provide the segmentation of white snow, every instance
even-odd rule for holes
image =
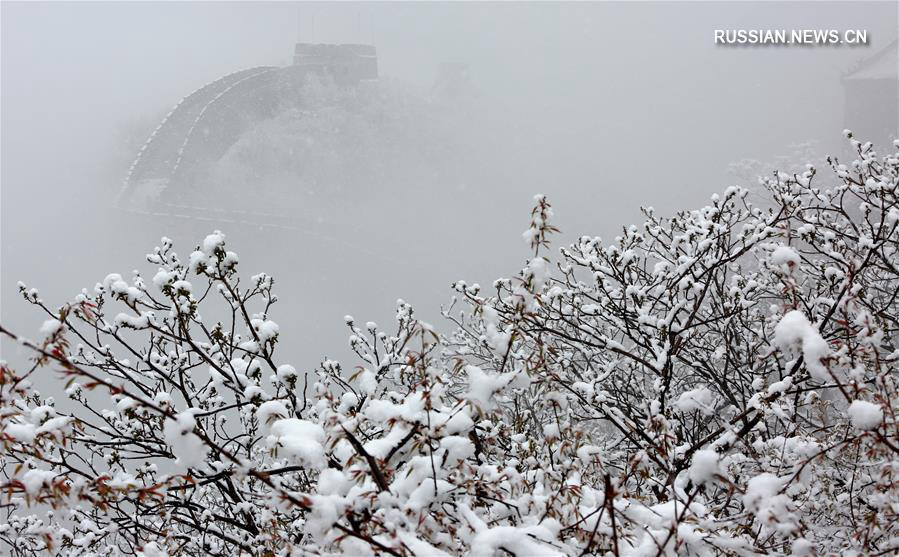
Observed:
[[[519,528],[511,526],[500,526],[481,531],[472,539],[470,554],[474,556],[491,556],[504,553],[518,556],[543,557],[559,556],[564,554],[545,543],[540,543],[540,538],[546,538],[550,539],[554,538],[547,528],[538,525],[527,528]]]
[[[447,451],[447,462],[446,466],[452,466],[468,458],[473,456],[475,452],[475,448],[473,444],[467,437],[459,436],[447,436],[440,440],[440,446]]]
[[[278,366],[276,373],[278,380],[286,385],[290,380],[295,380],[298,375],[296,369],[291,365],[287,364],[283,364]]]
[[[172,282],[177,276],[175,272],[167,269],[160,268],[151,281],[160,289],[164,286]]]
[[[115,489],[127,489],[135,487],[141,484],[133,475],[128,473],[119,471],[114,477],[107,482],[108,486]]]
[[[2,432],[12,438],[13,440],[23,444],[29,444],[33,442],[36,435],[36,427],[32,424],[28,424],[8,423]]]
[[[123,396],[116,404],[116,408],[118,412],[123,413],[138,406],[138,402],[131,397]]]
[[[172,287],[176,292],[186,294],[190,294],[193,290],[192,284],[188,281],[184,280],[176,280],[172,285]]]
[[[818,331],[801,311],[793,310],[785,314],[774,329],[775,341],[782,349],[787,349],[800,342],[806,367],[813,378],[823,382],[829,380],[829,375],[827,369],[821,360],[830,355],[830,348]]]
[[[139,299],[142,293],[138,288],[129,285],[123,279],[120,274],[112,273],[105,277],[102,286],[109,292],[115,296],[127,301],[128,303],[132,303]]]
[[[265,319],[252,319],[251,324],[257,335],[260,341],[264,343],[274,339],[279,335],[279,326],[273,321]]]
[[[164,426],[164,436],[171,449],[173,454],[177,457],[176,464],[188,468],[201,466],[205,461],[208,449],[203,442],[193,431],[197,425],[194,415],[197,409],[189,409],[177,415],[175,420],[166,419]]]
[[[202,250],[207,255],[213,255],[216,250],[222,248],[225,243],[225,235],[219,231],[215,231],[211,234],[206,236],[203,242]]]
[[[541,292],[551,272],[545,258],[541,257],[535,257],[528,262],[527,270],[531,277],[533,285],[533,290],[537,292]]]
[[[415,557],[450,557],[447,553],[442,551],[426,542],[418,538],[411,532],[402,531],[398,534],[403,543],[412,553]]]
[[[259,385],[251,383],[246,386],[243,393],[243,397],[247,400],[253,401],[254,399],[265,400],[270,398],[267,392],[263,389]]]
[[[279,418],[286,418],[289,414],[287,409],[281,401],[277,400],[271,400],[261,404],[256,410],[255,414],[258,421],[265,427],[276,417]]]
[[[321,469],[326,466],[325,454],[323,444],[326,438],[324,430],[320,425],[312,422],[295,418],[289,418],[275,421],[271,428],[271,433],[267,440],[269,446],[277,448],[279,452],[293,458],[302,464],[314,468]]]
[[[368,418],[379,423],[384,423],[399,416],[401,411],[397,405],[387,400],[377,399],[369,399],[366,403],[363,413]]]
[[[770,261],[776,265],[785,265],[791,270],[799,265],[801,260],[798,254],[791,247],[784,245],[780,245],[770,254]]]
[[[463,407],[448,418],[445,424],[445,430],[448,435],[455,435],[461,433],[470,431],[474,426],[474,422],[469,414],[469,407]]]
[[[208,266],[208,256],[201,251],[195,251],[190,254],[189,259],[189,269],[193,272],[199,272],[201,266],[203,267]]]
[[[116,326],[120,327],[136,329],[148,329],[155,321],[153,312],[141,312],[140,316],[134,316],[123,313],[117,314],[114,320]]]
[[[30,495],[35,495],[46,485],[59,475],[55,472],[47,470],[31,469],[24,474],[21,480],[25,490]]]
[[[791,555],[794,557],[807,557],[815,554],[814,548],[814,544],[808,540],[803,538],[797,538],[792,543],[792,551]]]
[[[165,549],[160,547],[156,542],[150,542],[143,546],[143,550],[137,552],[138,557],[169,557],[168,553]]]
[[[693,456],[688,473],[688,476],[693,483],[697,485],[701,485],[713,480],[715,475],[719,473],[719,459],[716,451],[710,449],[698,450]]]
[[[343,471],[331,468],[326,468],[320,472],[317,485],[317,493],[324,495],[339,495],[344,496],[353,485],[353,481]]]
[[[50,338],[56,334],[63,326],[62,322],[56,319],[50,319],[43,322],[42,326],[40,328],[40,332],[45,339]]]
[[[60,437],[61,431],[72,422],[72,418],[65,416],[56,416],[52,409],[44,411],[45,406],[33,409],[30,418],[30,423],[7,423],[2,431],[3,434],[11,438],[14,441],[26,445],[33,443],[37,437],[48,433],[56,437]]]
[[[688,412],[697,410],[707,415],[715,411],[712,406],[713,400],[713,393],[707,388],[702,386],[697,388],[683,392],[675,403],[675,404],[680,411],[684,412]]]
[[[355,375],[353,383],[361,392],[367,395],[373,395],[376,389],[377,389],[378,383],[375,373],[368,369],[364,369]]]
[[[494,396],[496,392],[502,389],[509,384],[514,377],[515,373],[495,374],[490,374],[486,373],[478,367],[473,365],[466,365],[465,369],[468,376],[468,391],[465,396],[466,400],[470,401],[483,410],[488,411],[494,409]]]
[[[484,323],[486,340],[488,344],[494,351],[500,355],[504,355],[509,349],[509,344],[511,339],[511,335],[502,329],[499,320],[498,312],[493,308],[485,305],[482,309],[482,315]]]
[[[849,406],[847,412],[853,426],[858,429],[863,430],[872,430],[878,428],[883,421],[883,411],[880,405],[862,400],[855,400]]]
[[[770,473],[762,473],[752,478],[748,481],[745,493],[742,499],[744,507],[750,512],[757,515],[760,521],[764,523],[786,512],[790,499],[785,495],[778,495],[784,484],[784,479]]]
[[[768,388],[766,392],[770,395],[783,393],[792,387],[792,376],[786,376],[783,380],[772,383]]]
[[[60,437],[62,430],[74,421],[72,418],[65,416],[60,416],[48,420],[36,429],[36,435],[42,435],[48,433],[52,434],[55,436]]]

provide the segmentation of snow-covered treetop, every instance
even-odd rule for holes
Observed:
[[[36,354],[27,370],[0,366],[0,422],[4,459],[0,541],[15,555],[475,555],[744,555],[889,554],[899,551],[899,442],[896,361],[899,357],[899,155],[876,156],[872,146],[850,139],[858,158],[847,165],[830,158],[830,184],[820,184],[817,169],[766,178],[764,205],[754,206],[742,188],[730,188],[701,209],[663,217],[646,208],[644,224],[626,228],[610,242],[586,236],[554,253],[550,248],[554,217],[548,199],[538,195],[524,239],[532,253],[523,270],[486,288],[459,280],[452,303],[443,309],[448,331],[423,323],[401,299],[391,328],[345,318],[357,363],[348,365],[326,359],[317,369],[300,370],[279,358],[273,279],[264,273],[241,279],[238,260],[219,231],[208,236],[184,259],[167,238],[146,258],[156,268],[151,281],[112,274],[56,311],[23,284],[23,297],[48,315],[37,340],[27,340],[1,328]],[[67,400],[56,401],[34,390],[32,376],[61,369]]]

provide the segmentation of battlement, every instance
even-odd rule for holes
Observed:
[[[293,62],[294,66],[315,66],[323,68],[337,79],[348,81],[357,81],[377,78],[378,74],[376,49],[373,45],[355,44],[325,44],[297,43],[295,49]]]

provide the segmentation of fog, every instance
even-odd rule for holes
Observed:
[[[814,152],[843,154],[840,131],[849,125],[841,76],[897,39],[896,2],[701,3],[270,3],[2,3],[2,270],[0,322],[31,337],[44,318],[17,296],[17,280],[39,289],[44,300],[55,308],[112,272],[154,274],[144,257],[166,235],[185,256],[213,229],[223,230],[245,276],[264,271],[275,276],[280,300],[269,316],[281,325],[281,356],[308,370],[325,357],[346,355],[345,314],[389,324],[397,297],[412,302],[421,318],[440,324],[439,308],[451,298],[450,284],[459,279],[484,284],[515,273],[529,253],[521,239],[534,193],[548,194],[562,232],[557,245],[583,234],[609,237],[639,218],[639,206],[653,205],[660,214],[695,207],[729,185],[750,179],[729,173],[729,165],[745,158],[772,161],[796,149],[795,144],[814,140]],[[310,149],[295,171],[314,173],[316,202],[280,207],[290,220],[235,222],[213,211],[196,218],[136,214],[114,206],[128,168],[147,136],[181,98],[226,74],[258,66],[288,66],[297,42],[370,44],[377,48],[378,81],[366,109],[350,114],[333,149]],[[209,208],[242,206],[265,198],[274,152],[297,131],[293,123],[267,120],[245,141],[265,147],[253,157],[231,150],[193,192]],[[868,30],[867,46],[715,46],[714,28],[823,28]],[[468,68],[463,92],[444,98],[439,87],[440,67]],[[887,104],[872,109],[895,129],[896,106]],[[324,124],[308,145],[330,145],[333,130]],[[321,111],[304,114],[302,122],[328,123]],[[14,361],[24,356],[5,342],[3,358]],[[292,171],[281,169],[277,179],[290,181]]]

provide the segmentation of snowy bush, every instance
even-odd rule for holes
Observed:
[[[16,338],[37,354],[29,369],[0,368],[0,413],[5,473],[0,537],[12,554],[156,555],[737,555],[888,554],[899,551],[899,444],[896,361],[899,357],[899,155],[876,156],[871,145],[851,140],[859,159],[847,165],[829,159],[832,183],[819,186],[817,170],[768,177],[763,209],[753,205],[742,188],[730,188],[704,208],[664,218],[646,208],[644,225],[628,227],[610,243],[588,236],[557,252],[549,250],[552,210],[539,195],[525,239],[532,250],[528,262],[514,278],[497,280],[490,289],[457,281],[446,334],[418,320],[409,304],[398,302],[395,325],[388,330],[346,318],[358,364],[324,361],[316,370],[299,370],[278,358],[279,328],[271,318],[275,298],[271,276],[238,277],[238,259],[217,231],[183,260],[167,239],[147,258],[157,269],[151,282],[112,275],[57,311],[44,304],[36,291],[20,286],[25,298],[48,314],[39,341]],[[32,389],[31,377],[60,368],[68,400],[53,401]]]

